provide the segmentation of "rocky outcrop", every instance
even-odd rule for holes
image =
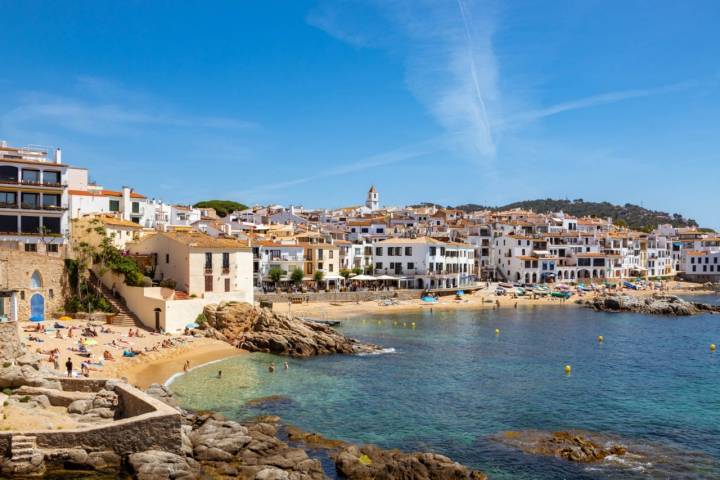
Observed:
[[[444,456],[431,453],[405,453],[395,450],[384,450],[372,445],[361,446],[349,445],[334,456],[338,473],[349,480],[392,479],[407,479],[454,480],[468,479],[485,480],[486,476],[480,472],[471,470],[464,466],[455,462]]]
[[[530,430],[528,431],[518,431],[504,432],[494,438],[499,442],[519,449],[527,453],[544,456],[551,456],[573,462],[586,463],[598,462],[611,455],[622,456],[628,453],[626,447],[617,443],[611,443],[593,439],[591,434],[584,432],[569,431],[549,432]]]
[[[630,312],[661,315],[687,316],[702,313],[720,313],[720,306],[711,305],[702,303],[686,301],[676,296],[668,295],[661,295],[649,297],[641,297],[628,295],[612,294],[597,297],[586,301],[585,305],[598,311],[615,312]]]
[[[224,340],[248,351],[261,352],[300,357],[339,353],[345,354],[368,353],[379,351],[380,347],[360,343],[339,333],[326,325],[304,321],[299,318],[275,313],[268,309],[261,309],[245,303],[231,302],[205,306],[204,312],[207,322],[204,326],[208,335]]]
[[[29,386],[61,390],[60,383],[55,380],[47,379],[45,375],[37,369],[30,365],[12,365],[5,368],[0,369],[0,389],[7,388],[15,388],[25,386]]]

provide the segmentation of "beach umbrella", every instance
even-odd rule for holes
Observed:
[[[372,281],[377,279],[375,277],[363,274],[361,274],[352,278],[352,280],[357,281]]]
[[[185,328],[192,329],[198,328],[199,326],[200,325],[195,322],[191,322],[191,323],[186,324]]]
[[[62,316],[57,320],[64,321],[71,321],[72,319],[71,317],[67,316]]]

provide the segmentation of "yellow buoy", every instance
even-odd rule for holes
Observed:
[[[495,335],[499,335],[500,333],[500,329],[497,329],[496,327],[495,331]]]
[[[597,337],[598,342],[602,343],[604,341],[604,337],[601,335]]]
[[[413,328],[417,325],[415,324],[417,323],[413,322],[411,324]]]
[[[565,365],[564,370],[567,375],[571,374],[572,369],[571,365]]]
[[[714,352],[715,350],[716,352],[716,345],[714,344],[710,344],[710,351]]]

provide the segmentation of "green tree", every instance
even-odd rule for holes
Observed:
[[[359,267],[355,267],[352,269],[352,273],[356,275],[363,273],[363,269]]]
[[[202,201],[195,204],[194,207],[199,208],[213,208],[216,212],[218,216],[223,217],[227,216],[228,214],[238,210],[244,210],[248,208],[247,206],[238,202],[227,200],[208,200],[206,201]]]
[[[301,284],[304,278],[304,274],[302,270],[298,268],[294,268],[296,269],[293,269],[290,275],[290,279],[293,283],[297,285]]]
[[[279,267],[273,267],[268,271],[268,275],[275,285],[276,288],[281,279],[285,274],[285,272]]]
[[[350,276],[352,272],[351,270],[345,269],[341,269],[340,272],[339,272],[342,277],[347,280]]]
[[[316,288],[318,288],[319,290],[320,284],[324,278],[324,272],[320,270],[316,270],[313,275],[313,278],[316,284]]]

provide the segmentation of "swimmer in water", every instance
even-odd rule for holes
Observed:
[[[289,365],[287,361],[285,361],[284,364],[284,369],[287,370],[289,369]]]
[[[217,376],[218,379],[221,379],[222,377],[222,370],[219,370]]]
[[[270,364],[268,368],[269,373],[274,373],[275,371],[275,366],[274,362]]]

